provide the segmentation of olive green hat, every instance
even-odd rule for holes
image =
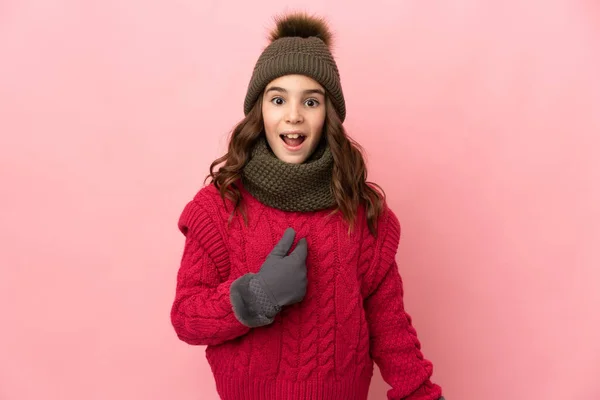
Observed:
[[[244,103],[244,114],[248,114],[268,84],[273,80],[285,75],[294,74],[299,74],[307,76],[320,83],[326,90],[342,122],[344,121],[346,113],[345,103],[338,68],[330,50],[331,38],[331,33],[325,21],[321,18],[309,16],[303,13],[295,13],[285,16],[276,18],[276,28],[270,33],[270,43],[261,54],[255,66],[247,91]]]

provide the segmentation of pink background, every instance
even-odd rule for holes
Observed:
[[[288,5],[327,15],[338,35],[335,48],[348,105],[347,129],[367,150],[371,179],[383,185],[404,229],[398,258],[406,287],[406,304],[419,333],[426,356],[435,363],[434,380],[443,386],[448,400],[593,399],[600,397],[600,289],[600,157],[600,6],[595,1],[459,1],[439,2],[374,0],[367,3],[288,1]],[[181,209],[200,186],[211,161],[223,152],[229,130],[241,116],[244,92],[274,13],[284,11],[280,1],[239,2],[195,1],[116,1],[93,2],[5,0],[0,5],[0,400],[218,399],[203,349],[178,341],[168,319],[183,240],[175,225]],[[384,399],[386,386],[377,374],[370,399]]]

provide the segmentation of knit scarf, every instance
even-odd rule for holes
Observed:
[[[257,141],[252,151],[251,157],[244,168],[242,174],[242,183],[245,189],[254,197],[261,202],[271,207],[286,211],[309,212],[329,208],[336,204],[331,188],[333,164],[333,157],[326,140],[322,140],[311,156],[303,164],[291,164],[278,159],[269,146],[266,138],[263,134]]]

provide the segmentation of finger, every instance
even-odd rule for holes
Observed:
[[[280,257],[284,257],[286,256],[294,241],[295,233],[294,229],[290,227],[286,229],[283,236],[274,248],[270,254],[271,256]]]
[[[300,261],[305,261],[307,256],[307,243],[305,238],[303,238],[299,240],[297,245],[293,252],[289,256]]]

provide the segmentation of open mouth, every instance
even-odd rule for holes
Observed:
[[[284,143],[290,147],[296,147],[300,146],[305,140],[306,138],[307,137],[302,134],[295,133],[293,134],[281,134],[280,137],[284,142]]]

